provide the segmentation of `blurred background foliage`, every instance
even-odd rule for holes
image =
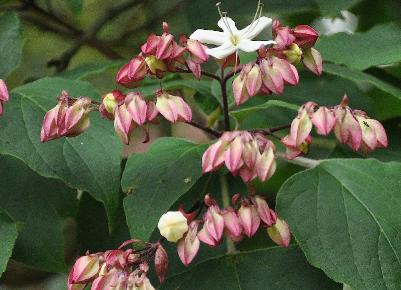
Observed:
[[[178,36],[182,33],[188,35],[197,28],[216,29],[218,16],[214,0],[121,0],[111,1],[89,0],[0,0],[0,78],[6,79],[9,89],[49,76],[88,81],[102,94],[116,88],[114,76],[120,66],[139,52],[139,47],[150,33],[160,33],[162,21],[167,21],[173,34]],[[338,104],[344,92],[350,96],[352,107],[364,109],[372,116],[384,121],[390,137],[390,150],[379,151],[371,155],[383,160],[401,160],[400,128],[401,108],[401,0],[264,0],[264,14],[273,18],[278,18],[286,25],[309,24],[317,28],[322,35],[317,46],[325,61],[324,74],[319,78],[301,70],[300,86],[287,88],[283,96],[277,98],[289,103],[298,105],[310,100],[326,105]],[[84,240],[83,249],[88,245],[101,249],[108,245],[114,245],[128,235],[125,227],[120,230],[116,237],[108,237],[106,217],[100,224],[85,209],[104,215],[103,210],[93,198],[85,194],[76,212],[81,225],[77,230],[79,239]],[[255,97],[231,115],[242,128],[258,128],[279,125],[291,121],[295,112],[286,106],[272,108],[265,104],[266,98]],[[26,272],[13,261],[0,285],[0,289],[65,289],[65,275],[47,277],[41,272]],[[165,87],[175,89],[183,86],[199,105],[204,115],[211,114],[221,99],[214,83],[209,80],[182,83],[173,76],[163,81]],[[252,19],[257,1],[239,0],[231,1],[225,0],[222,5],[236,21],[239,27],[245,26]],[[319,158],[349,156],[348,152],[329,140],[316,138],[310,157]],[[296,166],[280,163],[278,172],[268,184],[255,184],[261,191],[274,193],[288,177],[298,170]],[[143,90],[145,94],[151,95],[156,85],[151,80]],[[184,136],[182,127],[173,127],[168,134]],[[247,115],[241,112],[247,108],[264,113]],[[144,149],[139,146],[135,151]],[[20,286],[31,282],[28,286]]]

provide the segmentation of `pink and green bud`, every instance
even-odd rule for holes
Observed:
[[[288,49],[283,52],[286,57],[287,61],[291,63],[299,63],[301,60],[302,55],[302,51],[296,43],[292,43],[289,47]]]
[[[199,222],[197,221],[192,221],[189,226],[189,229],[185,236],[178,242],[177,247],[177,251],[180,258],[180,259],[185,266],[188,266],[193,260],[196,256],[199,250],[200,246],[200,241],[198,237],[198,230]]]
[[[242,156],[243,152],[243,147],[244,149],[243,142],[241,136],[237,136],[227,147],[225,154],[225,164],[228,170],[232,172],[234,172],[241,168],[243,164]]]
[[[80,134],[86,130],[90,126],[90,122],[89,115],[90,111],[91,99],[86,97],[81,97],[73,103],[73,105],[68,108],[65,113],[65,124],[64,126],[65,132],[62,131],[61,135],[68,136],[76,136]]]
[[[143,54],[147,55],[151,55],[156,53],[156,51],[159,41],[160,36],[156,36],[155,34],[150,34],[147,39],[146,43],[141,46],[141,50]]]
[[[133,123],[131,114],[129,113],[125,103],[116,108],[115,112],[114,127],[117,134],[121,141],[125,144],[129,144],[130,135],[134,125]]]
[[[261,181],[265,181],[269,179],[274,173],[276,169],[276,164],[274,150],[275,152],[275,147],[273,143],[269,141],[269,145],[267,146],[266,147],[262,153],[257,155],[257,158],[255,166],[256,168],[256,173],[259,178]]]
[[[188,39],[186,41],[186,47],[188,51],[191,55],[194,62],[199,64],[207,61],[209,57],[209,56],[206,52],[207,47],[198,41],[199,40]]]
[[[287,27],[282,27],[281,24],[277,24],[279,25],[276,25],[274,31],[275,37],[274,41],[277,43],[272,47],[275,49],[281,50],[286,48],[290,46],[295,40],[295,36],[292,34],[291,30]]]
[[[166,251],[160,243],[157,245],[157,249],[156,251],[154,260],[155,266],[155,270],[158,278],[161,284],[164,281],[168,271],[168,261],[169,261],[167,252]]]
[[[237,106],[241,105],[242,104],[248,100],[250,96],[249,95],[246,85],[247,85],[247,76],[241,72],[241,74],[235,78],[232,84],[234,98]]]
[[[50,110],[45,114],[44,119],[42,123],[41,134],[40,136],[41,142],[46,142],[60,137],[59,133],[59,125],[64,122],[64,117],[65,111],[67,107],[65,102],[60,102],[57,106]]]
[[[119,84],[129,88],[137,87],[142,80],[143,80],[147,73],[147,65],[145,59],[139,55],[131,60],[120,69],[116,76],[116,82]]]
[[[132,92],[127,94],[127,96],[125,100],[126,107],[131,116],[133,121],[140,126],[144,124],[147,120],[147,112],[148,106],[141,93],[137,92]]]
[[[185,60],[188,67],[193,74],[197,80],[200,80],[201,76],[201,68],[200,64],[194,61],[190,58],[188,58]]]
[[[99,275],[93,282],[92,285],[91,290],[119,290],[122,288],[117,288],[117,284],[121,284],[120,278],[126,280],[124,271],[117,270],[115,269],[111,269],[111,270],[103,275]],[[122,276],[121,278],[119,277]]]
[[[154,56],[152,55],[150,55],[145,58],[145,61],[147,65],[150,72],[158,77],[162,77],[164,72],[166,72],[168,69],[166,65],[163,60],[158,59]]]
[[[287,223],[283,220],[279,218],[277,218],[276,223],[272,226],[267,229],[267,232],[270,238],[278,245],[282,247],[288,247],[290,243],[291,238],[291,234]]]
[[[0,79],[0,103],[1,101],[6,102],[10,101],[9,100],[9,95],[7,87],[4,81],[5,80]]]
[[[249,96],[253,96],[257,94],[260,90],[262,85],[262,78],[261,71],[258,65],[256,64],[255,63],[247,74],[246,83],[246,88],[249,95]]]
[[[70,273],[68,280],[68,284],[85,284],[96,277],[100,271],[101,259],[100,255],[94,254],[86,255],[78,258],[73,267]]]
[[[361,128],[362,136],[362,143],[361,147],[363,151],[367,152],[371,152],[377,148],[385,148],[388,146],[388,142],[387,135],[384,128],[382,124],[376,120],[369,118],[364,112],[358,111],[354,111],[356,118],[358,121]]]
[[[163,33],[163,35],[159,37],[159,41],[157,45],[156,50],[155,57],[159,60],[163,60],[168,58],[171,56],[173,48],[172,46],[174,39],[173,35],[167,33]]]
[[[242,232],[242,229],[239,218],[236,212],[230,206],[222,211],[222,215],[224,220],[225,227],[227,231],[228,236],[233,240],[236,241],[240,240]]]
[[[286,60],[277,57],[273,57],[272,59],[274,67],[280,72],[285,84],[292,85],[297,85],[299,82],[299,77],[298,72],[294,65],[293,65]]]
[[[303,50],[302,62],[306,68],[312,72],[317,75],[321,75],[323,70],[323,61],[321,55],[316,49],[312,48],[308,49]]]
[[[173,123],[179,121],[183,121],[187,122],[191,121],[192,117],[192,113],[191,109],[187,103],[181,97],[168,94],[161,90],[156,92],[157,99],[156,106],[159,112],[169,121]]]
[[[362,141],[362,130],[360,125],[349,107],[347,106],[348,102],[348,97],[345,95],[342,102],[342,105],[336,107],[334,111],[336,119],[336,124],[334,130],[336,136],[340,143],[346,144],[356,151],[361,147]]]
[[[112,120],[114,119],[114,113],[115,109],[125,98],[126,97],[121,91],[117,90],[113,90],[112,92],[102,96],[102,102],[100,106],[99,105],[99,110],[102,116]]]
[[[254,198],[254,203],[257,207],[257,211],[261,220],[265,225],[269,227],[276,223],[276,216],[273,210],[270,209],[265,199],[264,199],[260,196],[256,195]]]
[[[333,129],[336,123],[336,118],[334,114],[331,110],[326,107],[322,106],[317,111],[312,114],[311,120],[313,124],[316,128],[319,135],[328,135]]]
[[[239,209],[238,212],[239,221],[242,227],[243,231],[244,234],[250,238],[251,237],[255,234],[258,229],[260,225],[260,218],[258,214],[258,212],[255,206],[251,204],[249,204],[243,203]]]
[[[158,116],[159,112],[157,108],[155,103],[153,101],[149,101],[147,105],[148,105],[147,112],[147,121],[149,122],[153,122],[156,118]]]
[[[262,77],[263,85],[270,91],[276,94],[282,94],[284,89],[284,81],[281,73],[277,66],[276,66],[271,58],[269,59],[264,59],[261,61],[260,68],[262,73]]]
[[[204,227],[212,238],[217,242],[219,242],[222,238],[223,233],[224,229],[224,219],[222,215],[220,210],[217,205],[213,205],[208,208],[208,209],[204,217]]]
[[[318,32],[311,27],[307,25],[297,25],[293,30],[293,35],[296,37],[295,41],[298,45],[299,46],[303,48],[310,48],[314,46],[319,36]]]
[[[202,169],[204,173],[205,173],[217,170],[224,162],[225,160],[224,156],[225,156],[226,143],[222,140],[218,140],[218,141],[209,147],[204,153],[202,157]]]

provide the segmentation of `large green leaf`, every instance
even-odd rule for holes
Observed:
[[[368,89],[373,87],[380,91],[379,93],[373,92],[370,94],[376,105],[374,109],[377,116],[382,119],[393,117],[397,117],[401,115],[401,89],[378,78],[369,74],[353,69],[342,66],[326,63],[324,69],[325,73],[337,76],[351,81],[355,83]]]
[[[316,168],[299,173],[290,178],[283,186],[279,192],[277,199],[277,208],[280,215],[288,221],[292,232],[311,264],[324,270],[327,275],[336,281],[346,283],[354,289],[361,290],[401,289],[401,214],[401,186],[400,179],[401,163],[382,163],[373,159],[362,160],[354,159],[334,159],[323,162]]]
[[[89,84],[84,82],[68,80],[57,78],[46,78],[21,87],[13,91],[10,102],[5,109],[5,114],[0,120],[0,153],[12,155],[22,160],[30,167],[41,175],[47,177],[59,178],[72,187],[89,192],[99,201],[105,205],[110,222],[113,220],[118,206],[118,197],[120,185],[119,179],[120,173],[120,157],[122,146],[114,134],[111,122],[100,118],[95,112],[91,119],[91,127],[84,133],[77,137],[71,138],[63,138],[42,144],[39,137],[41,125],[45,111],[56,105],[56,98],[62,89],[66,89],[72,96],[86,95],[97,98],[98,94]]]
[[[11,256],[14,245],[17,238],[18,234],[17,224],[7,215],[3,212],[0,212],[0,235],[1,239],[0,258],[0,277],[5,270],[9,259]]]
[[[336,283],[327,278],[321,271],[310,266],[297,246],[291,246],[286,249],[274,247],[242,252],[236,254],[232,254],[210,259],[197,265],[188,271],[169,278],[159,289],[168,290],[168,289],[181,290],[189,289],[194,290],[246,289],[247,290],[301,290],[342,289],[342,285]]]
[[[392,23],[388,24],[377,25],[367,32],[357,33],[350,35],[342,32],[332,36],[322,36],[316,47],[322,54],[324,60],[333,62],[339,64],[344,64],[349,67],[362,70],[374,66],[393,63],[401,60],[401,31],[400,26]]]
[[[131,155],[127,162],[125,170],[123,174],[122,183],[123,191],[130,193],[124,200],[124,204],[127,220],[131,235],[136,238],[147,240],[156,226],[161,215],[167,211],[174,203],[178,199],[192,187],[200,177],[202,173],[201,168],[201,160],[202,154],[205,149],[205,144],[198,145],[178,138],[160,138],[154,142],[146,153]]]
[[[337,16],[339,15],[341,10],[346,10],[351,7],[362,1],[363,0],[338,0],[334,1],[330,0],[316,0],[316,2],[322,15],[327,16]]]
[[[0,74],[0,78],[4,79],[15,67],[19,65],[21,59],[22,53],[22,47],[23,43],[22,39],[20,23],[19,19],[15,13],[8,12],[0,16]]]
[[[19,233],[13,254],[13,259],[28,265],[42,270],[54,272],[66,270],[64,259],[63,219],[58,212],[57,205],[53,201],[57,199],[64,199],[64,195],[75,196],[77,192],[67,187],[61,182],[57,180],[41,177],[20,161],[9,156],[0,155],[0,174],[1,178],[0,197],[0,210],[5,212],[15,221],[21,223],[21,229]],[[1,235],[2,243],[2,249],[5,236]],[[7,242],[3,245],[7,247]]]

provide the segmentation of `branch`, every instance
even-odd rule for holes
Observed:
[[[212,73],[206,71],[202,71],[201,74],[202,75],[212,78],[220,82],[221,80],[222,79],[218,76]],[[192,75],[192,71],[188,69],[177,68],[177,71],[175,72],[182,73],[191,73]]]
[[[230,79],[226,77],[228,76],[224,76],[224,69],[222,66],[221,71],[220,83],[222,96],[223,105],[224,123],[224,127],[225,131],[230,131],[230,123],[229,110],[228,101],[227,88],[226,84],[228,79]]]
[[[285,157],[284,153],[278,152],[277,155],[280,158],[286,161],[286,162],[301,166],[302,167],[309,168],[313,168],[319,165],[323,160],[316,160],[304,157],[297,157],[291,160],[290,160],[286,158]]]
[[[207,133],[214,136],[214,137],[218,138],[223,134],[220,132],[207,127],[201,125],[192,121],[188,121],[190,122],[185,122],[188,124],[192,126],[202,130]]]
[[[79,50],[82,46],[93,41],[97,42],[96,37],[97,33],[102,29],[104,25],[127,10],[140,3],[142,1],[136,0],[133,0],[117,5],[108,9],[103,16],[98,19],[89,29],[80,36],[77,40],[60,58],[49,61],[48,66],[55,66],[58,72],[62,71],[66,69],[71,59]],[[120,54],[114,53],[110,58],[121,58]]]

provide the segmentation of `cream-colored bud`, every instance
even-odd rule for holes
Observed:
[[[183,236],[188,230],[188,224],[187,220],[183,214],[179,211],[170,211],[162,215],[158,223],[158,227],[161,235],[171,242],[176,242],[183,237]]]

